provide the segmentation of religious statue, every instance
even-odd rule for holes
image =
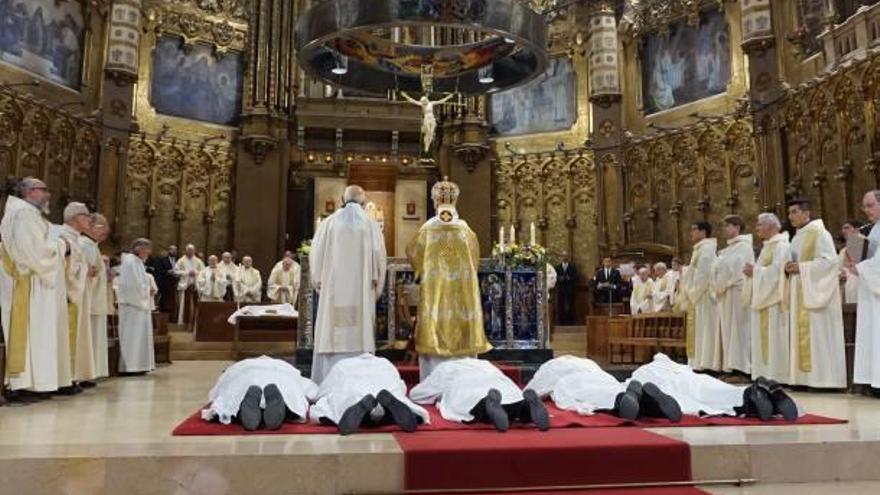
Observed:
[[[476,235],[459,216],[455,207],[459,194],[459,187],[455,184],[445,180],[435,184],[431,192],[437,214],[421,227],[418,234],[409,244],[406,251],[417,277],[421,279],[418,319],[416,327],[416,349],[419,354],[421,377],[426,378],[434,368],[445,360],[463,357],[474,357],[490,350],[491,346],[485,336],[478,275],[479,261],[479,245]]]
[[[437,104],[444,104],[454,96],[454,92],[441,99],[432,101],[425,95],[416,100],[404,92],[400,93],[408,102],[422,107],[423,117],[422,127],[421,129],[424,153],[428,153],[432,144],[437,125],[433,107]]]

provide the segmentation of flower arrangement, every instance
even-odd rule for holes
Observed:
[[[311,238],[303,241],[297,249],[296,252],[297,257],[301,260],[308,257],[310,253],[311,249]]]
[[[509,243],[505,244],[495,243],[493,247],[492,254],[493,258],[499,263],[513,268],[524,267],[539,267],[546,264],[547,258],[546,250],[543,246],[536,244],[525,244]]]

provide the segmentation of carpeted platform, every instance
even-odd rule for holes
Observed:
[[[798,424],[802,425],[807,424],[818,425],[847,423],[845,420],[814,415],[806,415],[794,422],[786,422],[780,418],[765,422],[755,418],[715,417],[686,416],[677,424],[664,419],[645,419],[634,422],[628,422],[612,415],[603,413],[587,416],[582,416],[575,413],[558,409],[552,403],[546,402],[551,418],[551,428],[596,428],[622,426],[655,427],[741,426],[772,426]],[[196,411],[182,422],[172,431],[172,435],[179,436],[249,435],[320,434],[336,434],[336,427],[319,425],[308,423],[285,423],[278,431],[260,430],[249,432],[236,423],[226,425],[216,422],[207,422],[201,419],[200,411]],[[419,432],[477,430],[494,430],[492,426],[484,424],[464,424],[443,420],[435,406],[427,406],[431,419],[431,424],[419,426]],[[399,429],[393,425],[372,428],[362,428],[359,433],[393,432]],[[535,429],[532,425],[513,424],[512,429]]]
[[[487,431],[426,432],[418,435],[393,433],[404,453],[405,465],[405,489],[426,490],[566,486],[592,484],[689,481],[691,477],[690,449],[687,443],[637,428],[594,428],[590,429],[560,429],[538,434],[532,431],[512,430],[503,435]]]

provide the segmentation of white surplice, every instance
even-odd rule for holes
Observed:
[[[288,303],[296,305],[300,288],[301,272],[301,267],[298,263],[294,261],[288,270],[284,270],[283,265],[280,264],[273,268],[267,281],[267,295],[272,302],[279,304],[284,303]]]
[[[682,274],[681,285],[681,306],[687,308],[688,356],[690,364],[696,369],[722,370],[721,344],[721,338],[717,303],[711,285],[716,257],[717,239],[707,238],[695,244],[689,268]]]
[[[788,232],[783,232],[765,241],[761,252],[754,266],[753,275],[747,284],[751,291],[751,333],[752,377],[762,376],[784,383],[788,383],[790,372],[789,356],[790,352],[789,314],[787,310],[788,302],[785,298],[786,282],[785,265],[791,258]]]
[[[603,370],[593,360],[572,356],[560,356],[542,364],[526,387],[533,390],[542,398],[550,397],[558,408],[575,412],[582,415],[590,415],[599,410],[610,410],[614,408],[617,396],[625,390],[625,386],[611,375]]]
[[[76,318],[76,321],[69,321],[71,335],[72,377],[74,381],[85,381],[96,378],[93,338],[91,330],[90,299],[90,294],[87,290],[89,265],[82,250],[81,240],[84,236],[67,224],[61,226],[60,235],[70,244],[70,252],[65,263],[66,273],[66,282],[69,318]]]
[[[422,381],[410,391],[410,398],[418,404],[437,404],[438,409],[444,419],[457,422],[469,422],[475,420],[471,411],[493,388],[501,392],[501,403],[506,405],[523,401],[522,390],[498,368],[489,361],[473,358],[448,358],[439,365]]]
[[[227,287],[234,287],[236,279],[237,281],[239,270],[242,268],[232,262],[228,263],[221,261],[217,265],[217,269],[227,283]]]
[[[224,275],[218,267],[214,267],[208,266],[198,274],[197,281],[197,285],[200,302],[219,302],[223,301],[227,290],[228,282]]]
[[[643,384],[652,383],[658,386],[662,391],[671,396],[678,402],[683,414],[724,415],[736,415],[734,408],[743,405],[743,391],[745,387],[731,385],[717,379],[704,374],[694,372],[689,366],[676,363],[663,353],[657,353],[651,362],[641,366],[632,373],[631,380],[637,380]]]
[[[839,261],[845,280],[844,287],[842,295],[844,303],[849,303],[854,304],[858,303],[859,285],[859,276],[843,268],[844,264],[848,260],[845,248],[839,251]]]
[[[365,353],[357,356],[345,359],[336,363],[320,385],[316,401],[309,413],[310,422],[319,423],[323,417],[337,424],[346,410],[367,395],[377,396],[380,391],[385,390],[409,407],[412,412],[421,418],[425,424],[430,423],[430,417],[426,410],[406,397],[406,386],[395,366],[388,360]],[[385,412],[380,404],[371,414],[372,419],[380,419]]]
[[[119,372],[143,372],[155,369],[155,355],[151,311],[152,301],[149,276],[141,259],[133,254],[125,253],[122,257],[119,276],[116,281],[116,288],[119,318],[118,326],[120,357]]]
[[[98,244],[92,239],[86,236],[80,236],[80,244],[84,259],[91,270],[95,272],[94,276],[88,278],[86,290],[88,299],[90,326],[92,336],[93,354],[96,378],[109,376],[107,324],[107,317],[109,313],[108,302],[108,290],[107,271]]]
[[[200,413],[206,422],[217,418],[222,424],[229,424],[238,413],[242,401],[249,387],[256,386],[263,388],[274,383],[279,390],[287,409],[298,416],[297,422],[306,423],[309,404],[317,398],[318,388],[314,382],[302,376],[297,368],[285,361],[265,356],[255,358],[245,359],[235,363],[224,370],[209,393],[210,405]],[[260,407],[265,409],[265,397],[261,397]]]
[[[651,300],[651,312],[657,313],[664,312],[668,312],[672,310],[674,297],[673,296],[678,277],[677,273],[670,270],[665,273],[663,277],[653,281],[653,296]]]
[[[314,330],[314,350],[312,379],[321,384],[323,376],[331,368],[320,363],[334,353],[373,352],[375,348],[374,322],[376,302],[384,288],[387,264],[384,237],[378,224],[369,218],[362,207],[355,203],[348,203],[321,223],[313,239],[309,258],[311,281],[319,290],[319,298]]]
[[[804,385],[817,388],[846,388],[845,348],[839,280],[839,260],[831,234],[826,230],[822,220],[816,219],[798,230],[791,243],[791,257],[799,264],[800,273],[789,277],[790,311],[790,385]]]
[[[184,256],[178,259],[173,269],[173,273],[178,277],[178,309],[177,324],[183,324],[185,308],[185,291],[191,288],[197,291],[197,283],[198,275],[205,267],[203,261],[196,256],[189,257]]]
[[[630,311],[631,315],[653,313],[653,305],[654,281],[650,278],[643,282],[638,276],[632,277],[633,287],[630,300]]]
[[[875,224],[869,236],[869,245],[868,258],[857,265],[860,280],[859,289],[859,298],[857,308],[857,321],[854,372],[854,383],[867,384],[875,388],[880,388],[880,257],[877,253],[880,245],[880,226]]]
[[[53,391],[70,384],[69,380],[59,384],[59,348],[58,317],[61,311],[67,311],[59,305],[66,299],[63,267],[65,248],[63,241],[48,237],[50,225],[36,207],[14,196],[8,196],[0,228],[3,248],[22,276],[31,275],[31,287],[28,316],[29,321],[24,370],[16,375],[6,372],[6,383],[10,390],[27,390],[41,392]],[[15,282],[0,263],[0,269],[3,289],[0,295],[4,336],[9,353],[9,327]]]
[[[73,365],[72,354],[75,347],[72,347],[67,292],[67,255],[60,263],[60,269],[55,273],[56,280],[55,284],[58,289],[55,293],[56,302],[52,309],[56,311],[56,332],[58,356],[58,382],[60,387],[72,385],[73,381]],[[48,235],[51,240],[62,240],[62,229],[60,225],[50,224]]]
[[[257,303],[261,302],[262,296],[262,279],[259,270],[253,267],[247,268],[242,266],[238,271],[234,286],[234,290],[236,301],[240,303]]]
[[[712,285],[718,303],[720,328],[722,345],[722,369],[727,372],[735,370],[748,374],[751,370],[751,314],[750,301],[743,293],[746,281],[743,269],[747,263],[755,264],[752,234],[743,234],[729,240],[727,246],[719,251],[713,274]]]

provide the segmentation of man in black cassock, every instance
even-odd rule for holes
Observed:
[[[623,279],[619,270],[613,266],[613,261],[611,257],[605,257],[603,260],[603,266],[596,271],[593,278],[594,288],[594,302],[604,304],[621,302],[621,294],[623,293],[625,284]]]
[[[578,278],[578,274],[575,266],[571,263],[567,252],[562,252],[562,262],[555,267],[557,275],[557,280],[556,284],[557,294],[558,324],[563,325],[571,325],[575,324],[575,301]]]
[[[174,268],[177,262],[178,255],[176,246],[171,245],[163,256],[152,257],[147,263],[155,279],[160,295],[159,308],[160,312],[173,313],[177,287],[177,279],[174,273]]]

